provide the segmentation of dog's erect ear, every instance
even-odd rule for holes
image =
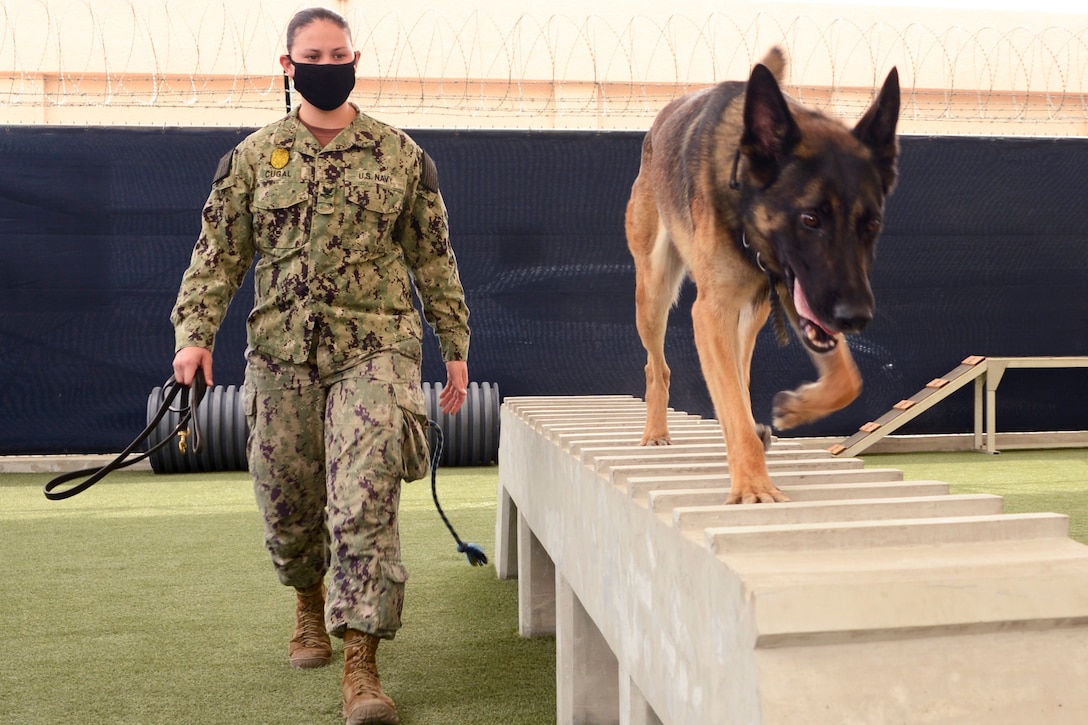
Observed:
[[[885,194],[890,193],[894,187],[897,179],[897,160],[899,148],[896,136],[896,129],[900,108],[900,89],[897,69],[893,68],[888,75],[878,96],[870,107],[854,128],[853,134],[873,152],[881,173]]]
[[[775,181],[779,167],[801,138],[800,130],[790,111],[787,103],[772,72],[765,65],[757,64],[752,71],[747,87],[744,110],[744,131],[741,141],[741,149],[749,161],[749,173],[758,185],[765,188]]]

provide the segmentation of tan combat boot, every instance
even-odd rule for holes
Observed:
[[[376,636],[353,630],[346,630],[344,637],[345,660],[342,686],[344,707],[343,714],[347,719],[347,725],[397,725],[399,720],[394,703],[383,691],[376,666],[376,650],[380,640]]]
[[[326,666],[331,662],[332,656],[331,642],[324,623],[325,586],[322,582],[308,589],[297,589],[296,626],[289,644],[289,658],[291,666],[298,668],[314,668]]]

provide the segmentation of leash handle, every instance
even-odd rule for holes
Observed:
[[[140,434],[113,460],[101,467],[88,468],[64,473],[50,480],[43,488],[43,493],[47,499],[56,501],[69,498],[86,490],[114,471],[131,465],[145,459],[171,442],[184,429],[191,428],[186,436],[194,453],[199,451],[203,443],[197,422],[196,409],[205,396],[207,387],[203,372],[198,368],[191,387],[183,386],[172,377],[163,384],[165,397],[153,419]],[[165,415],[172,410],[171,404],[183,390],[182,416],[172,432],[149,450],[134,458],[126,460],[152,433]],[[62,484],[85,477],[83,481],[67,489],[58,489]]]

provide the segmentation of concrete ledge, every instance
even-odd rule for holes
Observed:
[[[912,519],[1001,514],[1003,507],[1002,497],[985,494],[966,494],[954,496],[921,496],[875,499],[828,500],[792,502],[776,506],[752,505],[687,506],[672,508],[673,521],[677,527],[712,529],[724,527],[754,526],[899,519]]]
[[[116,458],[117,454],[72,454],[68,455],[24,455],[0,456],[0,473],[64,473],[89,468],[95,468],[103,466]],[[146,459],[125,468],[125,470],[151,470],[150,461]]]
[[[800,485],[789,487],[788,492],[792,502],[865,499],[898,498],[913,496],[925,497],[947,495],[950,489],[949,483],[935,481],[906,481],[896,480],[891,482],[880,482],[838,483],[811,485]],[[650,510],[657,513],[666,512],[678,507],[714,507],[726,500],[729,488],[722,487],[647,490],[647,505]]]
[[[876,521],[839,520],[808,523],[753,525],[707,528],[705,532],[707,548],[717,554],[775,550],[793,550],[802,554],[813,549],[829,549],[899,547],[915,545],[948,544],[983,541],[1028,540],[1038,538],[1063,538],[1068,536],[1068,517],[1058,514],[1033,514],[972,516],[955,516],[947,518],[888,519]]]
[[[626,487],[631,496],[643,495],[652,490],[658,491],[679,488],[719,487],[730,482],[728,466],[692,468],[680,466],[676,467],[677,475],[654,475],[654,471],[646,467],[626,467],[621,466],[612,470],[612,481],[614,485]],[[772,479],[788,496],[797,486],[815,486],[861,482],[870,483],[903,480],[903,472],[897,469],[863,469],[858,461],[856,466],[827,461],[828,469],[816,469],[813,462],[809,462],[807,467],[769,467]]]

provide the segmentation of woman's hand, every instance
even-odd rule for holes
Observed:
[[[444,412],[450,415],[456,414],[464,404],[467,398],[468,377],[467,362],[463,361],[451,361],[446,363],[447,375],[447,381],[439,396],[439,405]]]
[[[174,377],[179,383],[191,387],[197,368],[203,371],[206,383],[209,388],[213,385],[212,368],[212,353],[208,349],[196,346],[183,348],[177,351],[173,363]]]

